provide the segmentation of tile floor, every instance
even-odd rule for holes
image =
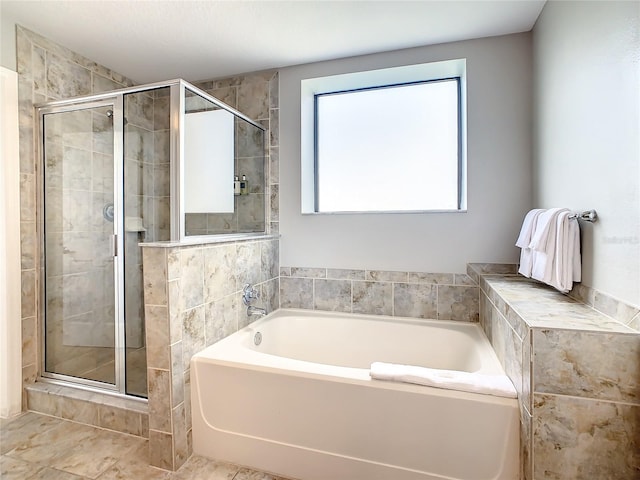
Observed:
[[[0,419],[0,479],[5,480],[25,480],[34,479],[57,480],[84,480],[88,479],[107,480],[127,479],[146,480],[166,479],[181,480],[288,480],[283,478],[194,455],[176,472],[167,472],[148,465],[148,441],[142,438],[101,429],[31,412],[27,412],[12,419]]]

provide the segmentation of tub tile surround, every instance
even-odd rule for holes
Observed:
[[[478,287],[468,275],[460,274],[343,269],[296,267],[280,267],[280,307],[285,308],[296,308],[419,318],[478,322],[479,317]]]
[[[149,443],[151,465],[168,470],[177,470],[192,454],[191,433],[190,362],[192,355],[242,328],[259,317],[248,318],[241,297],[244,283],[253,283],[262,295],[254,304],[272,311],[279,307],[279,240],[275,238],[191,246],[143,246],[147,357],[149,388]]]
[[[582,285],[577,285],[569,297],[546,286],[514,274],[515,270],[502,269],[502,274],[496,274],[490,267],[469,265],[469,275],[478,279],[480,286],[480,322],[507,372],[518,390],[521,409],[521,457],[523,464],[522,478],[528,480],[601,478],[636,479],[640,468],[640,334],[632,328],[635,308]]]

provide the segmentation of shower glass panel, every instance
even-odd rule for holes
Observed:
[[[124,258],[125,364],[126,394],[147,397],[147,390],[144,305],[143,300],[143,280],[141,242],[170,240],[169,210],[170,206],[170,156],[169,87],[124,94],[124,221],[123,236]]]
[[[265,232],[265,181],[264,130],[229,110],[192,91],[187,86],[185,93],[184,150],[184,190],[185,236]]]
[[[41,377],[137,397],[147,397],[144,295],[141,243],[185,240],[185,223],[188,235],[265,232],[265,180],[264,127],[181,79],[36,105],[42,165],[39,187],[41,271],[39,289],[42,360]],[[187,184],[189,177],[205,181],[193,187]]]
[[[44,197],[43,242],[45,253],[43,266],[45,337],[45,370],[50,374],[74,377],[115,386],[117,379],[115,323],[117,319],[117,299],[115,287],[116,267],[114,259],[114,202],[114,150],[113,103],[95,102],[72,110],[47,113],[43,115],[43,150],[44,158],[43,193]]]

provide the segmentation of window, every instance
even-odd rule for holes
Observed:
[[[303,213],[459,211],[465,209],[464,60],[451,61],[343,75],[303,81],[302,115],[302,199]],[[310,106],[312,110],[311,133],[307,121]]]

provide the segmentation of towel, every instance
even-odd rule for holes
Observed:
[[[521,252],[519,269],[518,272],[528,278],[531,277],[533,262],[533,253],[529,246],[533,232],[535,231],[538,217],[545,209],[534,209],[529,211],[525,217],[520,233],[515,245],[521,248]]]
[[[573,281],[581,281],[579,228],[577,220],[569,218],[569,212],[561,212],[557,218],[556,239],[556,253],[553,260],[554,267],[550,285],[564,293],[570,291],[573,287]]]
[[[510,398],[517,398],[517,393],[509,378],[505,375],[490,375],[449,370],[433,369],[424,367],[377,362],[371,364],[370,375],[372,379],[392,381],[416,384],[439,388],[498,396]]]
[[[533,262],[531,277],[544,283],[551,284],[554,273],[554,267],[553,260],[556,253],[557,237],[557,224],[558,216],[563,212],[569,212],[569,210],[564,208],[553,208],[547,210],[539,215],[535,231],[532,236],[531,242],[529,246],[533,251],[532,264]]]
[[[562,292],[566,293],[573,288],[573,283],[581,280],[580,232],[577,220],[572,218],[569,210],[565,208],[553,208],[547,210],[537,209],[531,210],[525,217],[516,245],[522,249],[520,261],[519,273],[550,285]]]

